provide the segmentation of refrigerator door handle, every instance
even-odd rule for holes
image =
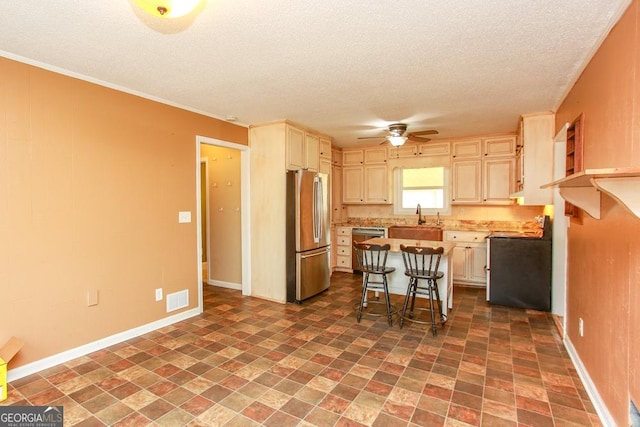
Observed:
[[[321,213],[320,211],[322,207],[322,193],[321,182],[319,177],[315,177],[313,187],[313,194],[314,206],[312,210],[313,212],[313,221],[314,239],[314,243],[319,243],[321,234]]]
[[[301,254],[300,257],[301,259],[305,259],[323,255],[327,254],[329,251],[329,249],[323,249],[323,250],[315,252],[308,254]]]

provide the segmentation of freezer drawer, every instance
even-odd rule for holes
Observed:
[[[302,252],[296,254],[296,279],[295,298],[296,302],[300,302],[317,294],[329,288],[330,280],[330,250],[328,246],[317,250]]]

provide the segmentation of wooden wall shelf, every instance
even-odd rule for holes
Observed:
[[[541,188],[559,188],[560,195],[568,202],[582,209],[595,219],[600,219],[600,191],[605,192],[624,206],[637,217],[640,218],[640,168],[607,168],[603,169],[587,169],[542,186]]]

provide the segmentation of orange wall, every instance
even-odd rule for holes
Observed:
[[[189,308],[197,307],[196,200],[196,134],[248,145],[248,129],[6,59],[0,57],[0,243],[0,288],[2,316],[0,323],[0,344],[14,334],[26,342],[25,346],[10,365],[16,367],[166,317],[165,302],[155,302],[153,289],[162,287],[165,294],[185,289],[190,291]],[[100,304],[88,308],[86,298],[89,290],[98,290]],[[191,211],[193,223],[178,224],[178,211]]]
[[[638,369],[640,356],[640,220],[607,195],[601,195],[601,220],[595,220],[584,214],[583,225],[572,224],[568,232],[567,333],[609,411],[618,425],[628,425],[630,394],[636,403],[640,403],[640,391]],[[572,122],[580,113],[584,113],[584,168],[640,167],[639,113],[640,87],[636,82],[640,71],[640,42],[638,32],[640,21],[638,1],[634,1],[600,48],[557,112],[556,125],[558,129],[566,122]],[[578,335],[579,317],[584,319],[584,338]]]

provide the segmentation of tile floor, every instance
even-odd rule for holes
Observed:
[[[359,299],[359,276],[335,272],[330,290],[302,305],[280,304],[243,296],[238,291],[205,287],[205,311],[202,315],[122,343],[14,382],[9,388],[9,399],[2,404],[25,405],[64,405],[65,425],[170,426],[392,426],[577,426],[600,425],[597,415],[560,341],[551,316],[546,313],[488,306],[480,289],[455,288],[454,308],[445,327],[434,338],[426,325],[388,326],[384,318],[365,318],[358,324],[351,304]],[[402,299],[396,297],[394,304],[400,308]]]

